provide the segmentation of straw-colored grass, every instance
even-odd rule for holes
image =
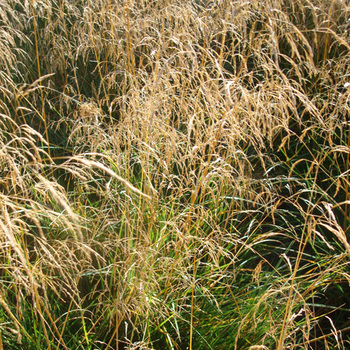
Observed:
[[[349,120],[350,82],[350,5],[344,0],[189,1],[75,0],[2,0],[0,8],[0,276],[0,349],[347,349],[350,341],[349,304],[349,231],[350,199],[349,192],[350,136]]]

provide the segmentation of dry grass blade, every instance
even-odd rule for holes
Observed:
[[[81,157],[73,157],[68,161],[70,162],[75,161],[86,166],[90,169],[96,168],[101,170],[107,174],[121,182],[123,184],[133,192],[149,200],[153,199],[149,196],[150,195],[145,194],[135,187],[129,182],[123,178],[118,175],[113,171],[101,163],[96,161],[85,159]]]

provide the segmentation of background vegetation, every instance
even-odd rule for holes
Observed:
[[[267,0],[263,1],[115,0],[1,0],[0,5],[0,255],[0,349],[347,349],[350,341],[349,234],[350,206],[349,183],[350,137],[349,119],[350,97],[350,7],[347,0]]]

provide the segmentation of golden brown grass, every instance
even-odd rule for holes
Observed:
[[[349,62],[350,37],[349,6],[346,1],[291,0],[245,1],[157,1],[3,0],[0,11],[0,211],[1,282],[0,287],[0,348],[47,349],[335,349],[346,348],[349,341],[348,305],[349,219]]]

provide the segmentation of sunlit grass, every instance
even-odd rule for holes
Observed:
[[[0,234],[1,281],[0,286],[0,349],[347,349],[349,342],[349,185],[349,60],[350,38],[349,5],[344,1],[166,1],[13,1],[4,0],[0,12]]]

